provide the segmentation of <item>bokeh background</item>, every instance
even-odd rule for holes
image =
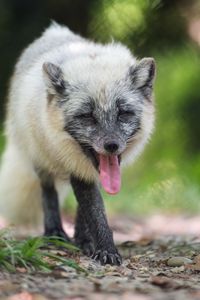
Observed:
[[[48,26],[51,19],[66,25],[72,30],[84,36],[99,42],[109,42],[113,39],[128,45],[137,57],[151,56],[155,57],[157,64],[157,77],[155,91],[157,116],[155,132],[150,143],[135,164],[124,171],[122,191],[119,195],[112,197],[104,195],[106,205],[111,213],[119,212],[133,215],[138,214],[161,212],[192,214],[200,212],[200,56],[200,0],[192,0],[83,0],[0,0],[0,125],[1,130],[0,147],[2,152],[5,142],[2,132],[5,110],[6,96],[10,77],[15,63],[22,50]],[[75,203],[71,194],[65,206],[73,211]]]

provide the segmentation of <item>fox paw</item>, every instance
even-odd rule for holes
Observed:
[[[83,254],[87,256],[92,256],[92,255],[94,252],[94,245],[92,241],[86,240],[82,240],[84,241],[76,241],[76,243],[75,244],[81,249]]]
[[[63,229],[59,229],[55,228],[56,229],[46,231],[44,235],[44,236],[49,237],[56,237],[61,238],[66,241],[72,243],[71,239],[69,237],[64,231]]]
[[[98,261],[103,265],[107,264],[114,265],[121,265],[122,263],[122,259],[120,254],[116,251],[110,252],[106,250],[97,250],[93,253],[92,258],[97,261]]]

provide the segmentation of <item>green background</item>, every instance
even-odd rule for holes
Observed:
[[[48,26],[51,19],[68,26],[72,30],[96,41],[109,42],[113,39],[127,44],[138,58],[146,56],[153,56],[157,63],[157,77],[155,87],[156,111],[156,123],[154,135],[143,153],[134,165],[124,170],[122,191],[116,197],[104,195],[106,204],[110,212],[118,212],[132,214],[154,213],[158,211],[170,212],[197,213],[200,209],[200,190],[199,186],[200,174],[200,81],[200,54],[199,50],[200,40],[200,2],[196,0],[191,1],[143,0],[72,0],[43,0],[0,0],[0,119],[2,124],[5,114],[6,95],[9,81],[15,63],[22,50]],[[66,204],[67,208],[73,209],[75,204],[72,194]],[[2,135],[0,145],[2,151],[4,140]]]

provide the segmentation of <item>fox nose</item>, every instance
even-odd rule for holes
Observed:
[[[119,145],[115,142],[108,142],[104,144],[104,148],[107,152],[112,153],[116,152],[119,148]]]

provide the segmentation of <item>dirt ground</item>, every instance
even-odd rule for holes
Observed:
[[[142,219],[138,219],[122,216],[115,217],[110,223],[114,231],[114,236],[115,240],[118,244],[118,248],[124,259],[122,266],[102,266],[88,258],[83,256],[75,258],[87,272],[78,272],[72,268],[59,265],[51,274],[27,274],[23,269],[19,269],[18,273],[12,274],[5,272],[0,272],[0,299],[11,300],[45,300],[49,299],[70,300],[113,300],[117,299],[128,300],[173,300],[200,299],[200,217],[167,216],[161,215],[155,215]],[[66,230],[72,234],[72,223],[66,218],[64,224]],[[60,255],[67,256],[68,254],[61,252]]]

